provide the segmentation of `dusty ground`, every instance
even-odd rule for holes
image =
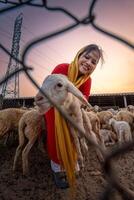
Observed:
[[[32,150],[29,157],[30,169],[30,174],[26,177],[22,176],[21,159],[18,170],[14,174],[12,171],[13,160],[16,148],[15,144],[14,146],[10,147],[0,147],[0,200],[65,200],[70,199],[69,193],[70,189],[63,190],[56,188],[53,179],[49,163],[49,160],[46,154],[39,151],[36,146]],[[96,157],[96,153],[91,149],[87,159],[85,168],[82,173],[82,175],[77,180],[77,185],[76,194],[73,200],[96,200],[100,198],[107,184],[104,174],[96,176],[93,175],[92,172],[97,170],[102,171],[102,169]],[[116,161],[114,165],[119,173],[120,181],[124,183],[126,187],[134,190],[134,151],[132,150],[128,153],[119,157]],[[111,197],[112,200],[119,200],[121,199],[117,192],[113,190]]]

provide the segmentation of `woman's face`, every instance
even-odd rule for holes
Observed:
[[[100,56],[98,51],[94,50],[92,50],[92,51],[88,53],[86,52],[85,52],[80,56],[78,60],[79,74],[80,75],[85,74],[83,75],[88,74],[92,74],[92,73],[95,69],[99,61]]]

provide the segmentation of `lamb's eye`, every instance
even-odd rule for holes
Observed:
[[[58,87],[62,87],[63,85],[60,83],[57,84]]]

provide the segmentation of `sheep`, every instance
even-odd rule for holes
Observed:
[[[92,111],[88,112],[83,110],[83,106],[77,98],[70,93],[68,93],[68,97],[69,101],[68,102],[67,98],[63,105],[64,109],[75,121],[79,122],[80,126],[86,131],[86,135],[87,135],[94,140],[93,141],[97,144],[100,143],[101,145],[101,139],[99,134],[100,124],[99,119],[96,114]],[[80,138],[76,137],[76,132],[72,126],[70,126],[71,133],[73,134],[73,137],[75,141],[76,147],[77,145],[78,158],[83,169],[84,166],[82,153],[81,150],[82,147],[83,154],[86,155],[88,150],[88,146],[87,145],[84,137]],[[102,156],[97,150],[97,154],[98,156],[100,161],[103,161]],[[86,106],[86,110],[90,110],[90,108]],[[78,109],[80,108],[78,117],[76,114],[78,114]],[[85,116],[86,114],[86,118]]]
[[[81,92],[68,80],[67,76],[60,74],[52,74],[48,76],[47,76],[44,81],[42,85],[41,89],[37,94],[35,98],[35,102],[37,106],[38,104],[40,111],[40,113],[44,114],[46,112],[53,106],[49,99],[47,98],[51,98],[51,102],[53,98],[54,103],[59,105],[63,106],[63,104],[69,107],[72,102],[73,104],[72,99],[75,98],[71,96],[71,99],[69,96],[70,92],[71,93],[79,99],[82,103],[86,105],[90,108],[92,107],[88,102]],[[47,95],[47,97],[46,97],[42,94],[41,90],[45,92]],[[75,107],[77,106],[73,107],[76,109]]]
[[[85,112],[91,123],[92,129],[94,133],[95,133],[97,138],[98,138],[99,141],[100,139],[100,134],[99,136],[100,126],[100,122],[99,118],[96,113],[95,113],[92,111],[86,111],[89,109],[85,109]]]
[[[107,111],[101,111],[97,113],[97,117],[98,116],[100,121],[100,125],[101,129],[111,129],[109,125],[109,121],[113,116],[113,114],[111,112]]]
[[[99,118],[95,112],[93,111],[89,111],[88,108],[84,108],[84,112],[85,112],[90,122],[88,122],[86,123],[91,123],[92,129],[92,130],[95,134],[99,142],[101,141],[100,135],[99,130],[100,132],[100,122]],[[86,125],[86,124],[85,122],[85,127]]]
[[[112,108],[108,108],[110,109],[106,110],[110,112],[114,115],[116,115],[118,112],[119,111]]]
[[[100,107],[97,105],[96,104],[93,108],[93,111],[96,113],[102,111],[101,107]]]
[[[64,110],[72,117],[73,117],[75,121],[79,122],[80,126],[86,131],[86,135],[88,135],[88,137],[92,138],[95,143],[98,144],[102,144],[101,139],[99,134],[100,124],[99,119],[96,114],[92,111],[88,112],[84,110],[83,109],[79,100],[70,93],[68,95],[69,100],[70,100],[68,105],[68,101],[65,101],[63,107],[64,105]],[[70,125],[71,134],[73,134],[73,137],[75,141],[75,143],[77,147],[78,158],[80,162],[81,167],[83,168],[84,166],[84,159],[82,153],[83,152],[84,155],[86,155],[88,151],[88,147],[87,145],[84,137],[80,137],[80,140],[77,136],[76,138],[76,133],[75,129],[71,126]],[[96,151],[98,157],[101,162],[103,160],[102,156],[99,151]],[[81,109],[78,116],[76,115],[78,112],[78,107]],[[85,109],[87,110],[91,109],[89,107]],[[81,148],[82,148],[82,152],[81,152]],[[71,101],[71,105],[70,103]]]
[[[134,114],[134,105],[128,105],[127,108],[127,110]]]
[[[107,129],[100,129],[100,134],[102,141],[105,146],[113,145],[117,142],[117,138],[116,134],[112,131]]]
[[[133,131],[134,127],[134,116],[131,112],[122,110],[120,111],[116,114],[117,115],[113,117],[118,121],[124,121],[128,122],[131,128],[131,131]]]
[[[81,105],[82,103],[91,108],[91,106],[80,91],[69,81],[65,75],[57,74],[53,74],[51,75],[50,75],[45,79],[41,88],[42,91],[46,93],[49,97],[49,98],[53,99],[54,103],[60,105],[65,111],[71,117],[75,120],[81,129],[84,135],[80,134],[81,133],[76,134],[76,130],[71,125],[70,127],[71,131],[70,132],[72,135],[74,139],[75,144],[78,155],[78,157],[83,167],[83,159],[80,147],[80,143],[78,137],[79,137],[81,142],[84,136],[90,140],[90,136],[85,131],[83,124],[83,119],[81,109]],[[35,98],[36,103],[39,107],[41,113],[44,114],[44,112],[48,111],[52,106],[51,102],[39,91]],[[94,143],[97,144],[96,139],[94,139]]]
[[[89,133],[90,138],[97,144],[100,145],[103,150],[105,150],[105,145],[102,143],[99,131],[100,131],[100,125],[99,120],[95,113],[91,112],[93,111],[89,112],[86,111],[82,108],[83,121],[85,130],[88,135]],[[101,152],[97,149],[96,150],[96,151],[99,161],[102,162],[104,161],[104,158]]]
[[[95,113],[102,111],[102,109],[98,106],[97,105],[93,106],[90,108],[86,107],[88,106],[82,105],[81,108],[82,108],[89,112],[89,111],[93,111]]]
[[[132,139],[132,136],[129,124],[125,121],[117,121],[113,118],[112,117],[109,121],[109,125],[112,126],[113,129],[117,135],[118,140],[119,144],[120,145],[124,143],[124,142],[128,142],[130,141],[131,143]]]
[[[97,140],[100,146],[101,145],[104,150],[107,151],[106,148],[108,145],[112,145],[115,144],[117,142],[117,137],[116,134],[112,130],[108,130],[108,129],[100,129],[100,121],[99,118],[96,113],[93,112],[93,111],[88,112],[86,111],[86,114],[88,117],[90,121],[90,122],[89,121],[87,122],[88,123],[88,127],[90,125],[90,122],[91,122],[91,125],[92,127],[91,127],[92,130],[95,133]],[[107,117],[107,112],[102,112],[103,114],[106,114],[106,116],[105,115],[103,119],[105,119],[105,117],[107,117],[106,119],[108,119],[108,117],[112,117],[112,115],[109,115],[109,112],[108,112],[108,117]],[[103,161],[103,158],[101,157],[101,154],[99,152],[97,152],[97,155],[99,155],[99,158],[101,161]],[[108,127],[109,127],[109,129],[112,127],[108,126],[108,124],[107,125]],[[85,126],[87,126],[86,123]],[[108,121],[107,122],[108,123]],[[85,121],[85,120],[84,120]],[[90,131],[91,132],[91,131]]]
[[[29,111],[28,111],[25,113],[24,113],[19,122],[19,144],[16,150],[15,157],[14,156],[13,171],[17,170],[16,169],[17,163],[21,153],[22,151],[22,161],[23,175],[25,175],[27,174],[29,170],[28,163],[28,155],[31,149],[38,138],[39,135],[42,131],[45,132],[45,122],[43,116],[41,115],[40,114],[38,109],[33,109]],[[28,141],[26,145],[25,142],[26,138]],[[24,146],[25,145],[25,148]]]
[[[6,144],[8,139],[12,132],[14,132],[18,130],[18,127],[19,121],[21,117],[27,110],[16,108],[6,108],[8,109],[1,110],[0,113],[0,138],[4,138],[2,137],[6,136],[5,144]]]

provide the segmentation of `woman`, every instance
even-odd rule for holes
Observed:
[[[103,61],[103,57],[102,50],[96,45],[95,44],[91,44],[91,45],[86,46],[79,51],[71,64],[60,64],[57,66],[55,68],[52,72],[52,74],[62,74],[66,75],[73,84],[82,92],[84,96],[88,99],[89,95],[90,95],[91,83],[91,78],[90,76],[96,68],[97,65],[100,59]],[[45,114],[45,118],[47,127],[47,147],[49,156],[51,160],[51,167],[54,175],[54,179],[56,184],[59,188],[67,188],[71,183],[72,180],[73,183],[73,177],[70,181],[69,176],[71,177],[71,175],[69,175],[70,171],[74,171],[74,167],[70,165],[70,158],[68,158],[67,162],[64,162],[65,159],[63,154],[60,158],[58,150],[57,141],[58,130],[62,131],[63,135],[65,134],[64,130],[61,126],[60,129],[56,129],[58,123],[60,127],[60,124],[58,120],[60,117],[63,118],[58,112],[58,115],[56,109],[52,108]],[[73,161],[76,165],[77,161],[77,157],[74,145],[71,137],[69,133],[69,130],[67,130],[67,138],[69,135],[70,139],[69,139],[72,146],[71,148],[72,148]],[[64,169],[66,172],[69,183],[69,185],[66,179],[65,173],[63,173]],[[67,153],[68,149],[66,149],[65,156],[67,155],[68,157]],[[62,146],[62,142],[67,142],[65,141],[60,141]]]

